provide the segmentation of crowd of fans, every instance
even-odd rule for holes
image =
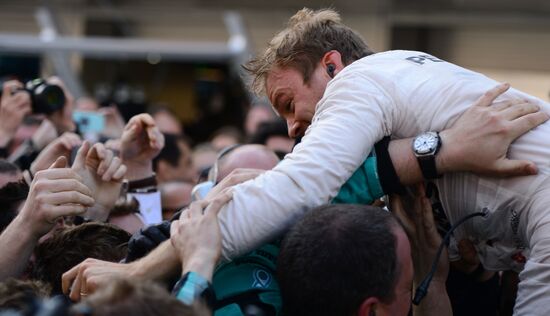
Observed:
[[[300,160],[291,154],[296,142],[288,134],[299,139],[307,127],[294,127],[277,118],[269,106],[252,105],[242,127],[225,127],[213,132],[210,142],[197,144],[186,134],[178,118],[167,108],[152,108],[125,121],[115,105],[101,107],[91,98],[74,99],[61,80],[52,76],[46,83],[61,88],[65,97],[63,106],[50,113],[37,113],[32,93],[22,90],[23,83],[15,80],[3,83],[0,111],[0,315],[408,315],[512,315],[519,279],[517,271],[486,271],[470,238],[450,241],[445,237],[451,226],[439,203],[437,186],[420,184],[399,190],[386,190],[392,185],[382,184],[385,193],[400,193],[380,198],[364,198],[362,166],[328,205],[309,205],[307,213],[286,220],[286,227],[274,238],[260,240],[252,251],[227,259],[221,252],[227,246],[223,237],[226,223],[217,219],[233,198],[235,186],[254,179],[265,184],[262,189],[269,192],[269,181],[259,176],[281,164],[285,160]],[[479,126],[499,128],[498,117],[479,115],[504,89],[497,88],[481,98],[456,124],[475,122]],[[106,124],[100,132],[82,132],[82,127],[73,120],[73,109],[103,116]],[[444,246],[454,247],[458,254],[450,263]],[[531,120],[531,126],[508,138],[514,138],[542,122]],[[332,175],[312,174],[320,184]],[[427,275],[431,276],[429,286],[417,288]],[[421,302],[410,303],[423,290],[425,297]],[[389,138],[376,145],[377,152],[385,141],[387,159]],[[518,116],[531,114],[539,109],[521,111]],[[379,154],[377,171],[384,172]],[[310,196],[319,192],[302,188]],[[329,66],[327,75],[334,76],[334,69]],[[282,202],[288,196],[277,196]],[[364,166],[372,162],[368,156]]]

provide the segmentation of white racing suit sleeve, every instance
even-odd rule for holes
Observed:
[[[391,118],[394,108],[391,99],[363,74],[344,70],[330,82],[322,100],[318,103],[313,121],[299,145],[275,168],[254,179],[234,187],[233,199],[220,211],[220,224],[222,235],[222,254],[225,259],[230,259],[248,252],[282,234],[309,209],[328,203],[335,197],[340,188],[367,157],[375,142],[390,134]]]

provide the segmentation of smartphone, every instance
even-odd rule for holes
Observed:
[[[95,112],[85,111],[73,111],[73,120],[77,125],[80,132],[84,134],[91,133],[99,134],[104,130],[105,126],[105,119],[103,115]]]

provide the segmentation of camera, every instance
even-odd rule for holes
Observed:
[[[44,114],[48,115],[62,109],[64,107],[66,99],[63,90],[57,85],[48,84],[44,79],[38,78],[27,82],[23,88],[18,88],[11,92],[13,94],[19,91],[25,91],[29,93],[31,101],[32,112],[36,114]]]
[[[63,90],[57,85],[48,84],[45,80],[39,78],[27,82],[24,89],[19,89],[29,92],[31,99],[31,105],[33,113],[50,114],[62,109],[64,107],[66,99]]]

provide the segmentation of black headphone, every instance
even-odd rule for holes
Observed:
[[[332,78],[334,78],[335,74],[334,73],[335,69],[335,65],[333,64],[329,64],[327,67],[327,71],[328,75]]]

